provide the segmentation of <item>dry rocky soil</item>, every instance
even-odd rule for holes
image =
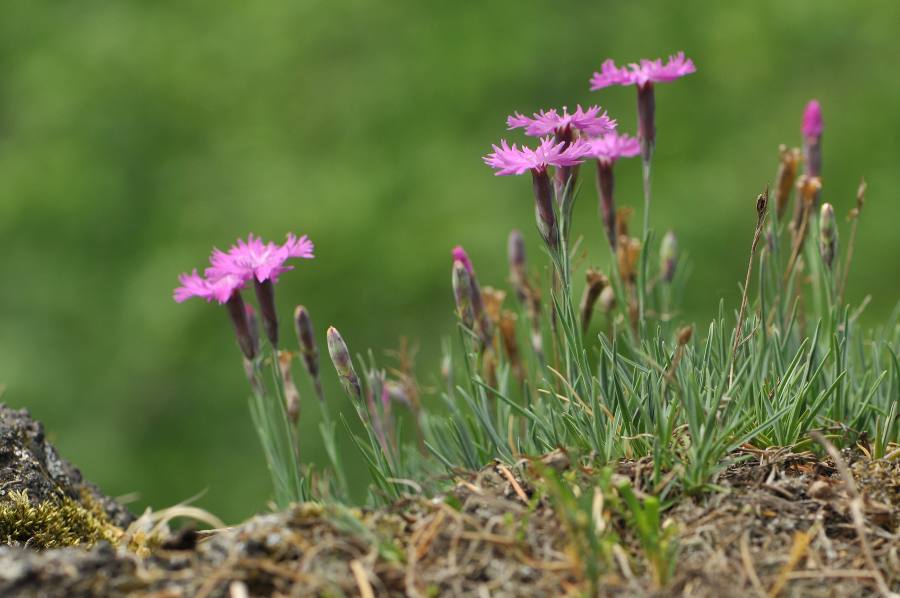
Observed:
[[[598,472],[559,453],[537,466],[525,460],[514,468],[494,463],[477,472],[458,472],[446,479],[446,492],[436,497],[409,496],[385,508],[371,510],[312,504],[299,505],[287,511],[260,515],[233,527],[205,530],[186,525],[173,532],[149,514],[137,518],[86,480],[47,443],[41,425],[23,411],[0,406],[0,596],[70,597],[85,596],[225,597],[262,596],[585,596],[885,596],[900,589],[900,458],[872,460],[862,451],[845,451],[839,463],[807,453],[747,450],[716,481],[717,489],[695,497],[674,497],[663,516],[677,531],[677,566],[661,588],[628,516],[593,500],[594,512],[604,514],[600,532],[609,540],[598,551],[587,550],[586,534],[597,533],[596,523],[585,526],[585,513],[560,513],[559,502],[545,491],[548,467],[576,496],[594,492]],[[618,480],[628,479],[640,498],[653,469],[648,462],[622,461],[614,470]]]

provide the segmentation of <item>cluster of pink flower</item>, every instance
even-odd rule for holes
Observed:
[[[196,269],[179,276],[180,286],[174,290],[174,300],[180,303],[194,296],[226,305],[236,330],[239,344],[246,358],[253,359],[259,351],[248,317],[253,317],[252,309],[244,304],[240,291],[252,280],[254,285],[267,336],[274,347],[278,345],[278,331],[274,300],[274,284],[282,273],[294,268],[285,262],[291,258],[313,259],[314,244],[305,236],[298,237],[290,233],[282,246],[272,242],[265,243],[251,233],[246,241],[240,239],[226,252],[214,248],[209,260],[210,264],[201,276]]]
[[[591,80],[591,91],[614,85],[636,85],[638,92],[638,138],[618,133],[615,122],[597,105],[584,110],[580,105],[572,115],[564,107],[561,114],[555,109],[536,113],[530,118],[516,112],[506,120],[509,129],[523,128],[526,135],[541,138],[537,148],[521,147],[503,140],[484,159],[485,163],[497,170],[496,175],[518,175],[530,172],[533,178],[539,230],[551,249],[558,245],[558,229],[551,196],[552,188],[547,170],[552,165],[556,170],[557,199],[563,204],[567,202],[577,174],[577,166],[587,159],[597,160],[601,211],[611,245],[615,247],[614,205],[612,195],[612,165],[618,158],[635,156],[640,153],[648,162],[655,138],[653,83],[673,81],[696,70],[692,61],[679,52],[664,63],[662,59],[641,61],[620,68],[610,59],[603,62],[600,72],[595,73]]]

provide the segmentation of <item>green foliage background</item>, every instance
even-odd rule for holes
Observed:
[[[755,194],[774,176],[778,143],[798,144],[801,108],[810,97],[820,98],[825,113],[824,196],[846,215],[861,174],[870,183],[848,298],[855,302],[872,293],[867,321],[874,324],[892,309],[898,297],[900,148],[898,3],[806,0],[745,2],[426,2],[374,0],[221,3],[201,2],[7,2],[0,25],[0,382],[7,386],[2,401],[32,410],[64,454],[110,494],[140,493],[133,509],[161,508],[206,490],[198,504],[233,522],[263,508],[270,489],[264,463],[248,418],[246,384],[224,310],[197,301],[177,306],[170,297],[178,273],[202,264],[212,244],[223,247],[250,231],[278,240],[289,230],[311,235],[319,257],[285,276],[277,289],[285,338],[292,339],[287,320],[295,303],[307,304],[318,326],[324,351],[324,327],[337,324],[354,351],[395,347],[401,334],[421,345],[420,374],[425,385],[435,382],[439,338],[452,330],[449,250],[458,242],[469,249],[484,284],[503,284],[506,232],[516,226],[527,232],[533,264],[545,262],[536,244],[529,181],[520,177],[495,178],[479,159],[501,135],[509,112],[599,102],[629,131],[634,131],[634,91],[626,88],[590,94],[586,81],[607,55],[624,62],[685,49],[700,72],[658,91],[658,147],[655,164],[653,226],[674,228],[694,264],[684,318],[705,323],[722,297],[735,308],[753,226]],[[584,234],[591,264],[607,264],[592,180],[587,178],[577,210],[576,234]],[[631,160],[618,167],[618,201],[639,206],[639,165]],[[324,462],[315,431],[311,389],[305,383],[304,458]],[[328,363],[324,365],[330,400],[343,403]]]

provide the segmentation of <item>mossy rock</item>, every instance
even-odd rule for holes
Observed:
[[[14,410],[0,403],[0,544],[21,545],[38,549],[78,545],[92,545],[101,540],[116,541],[123,528],[134,520],[125,507],[105,495],[94,485],[84,480],[79,470],[60,457],[55,448],[46,440],[42,424],[31,418],[27,410]]]

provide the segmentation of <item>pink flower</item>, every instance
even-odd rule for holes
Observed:
[[[587,140],[587,150],[586,157],[592,157],[603,163],[611,164],[620,158],[637,156],[640,152],[640,143],[638,139],[625,134],[620,134],[616,132],[612,132],[605,135]]]
[[[651,60],[641,59],[640,63],[631,63],[627,67],[617,68],[611,58],[603,62],[600,72],[595,72],[591,80],[591,91],[597,90],[614,85],[636,85],[642,88],[649,83],[670,82],[681,77],[695,72],[696,68],[691,59],[685,58],[684,52],[679,52],[675,55],[670,56],[667,63],[663,64],[662,59]]]
[[[519,175],[528,171],[545,172],[547,167],[551,165],[558,167],[573,166],[581,163],[586,151],[586,145],[583,139],[579,139],[571,143],[563,142],[556,142],[550,137],[544,137],[536,150],[524,146],[520,148],[515,144],[510,146],[505,140],[501,140],[501,146],[493,145],[493,152],[482,158],[486,164],[498,170],[495,175],[499,176],[510,175]]]
[[[593,91],[615,85],[627,85],[632,83],[630,76],[626,68],[619,69],[615,64],[614,60],[610,58],[606,60],[602,63],[600,72],[595,72],[591,80],[591,90]]]
[[[226,303],[236,291],[244,287],[245,282],[238,277],[230,274],[225,274],[219,277],[210,279],[200,276],[195,268],[190,274],[181,274],[179,278],[180,286],[174,290],[174,298],[176,302],[180,303],[192,297],[199,297],[209,302],[214,300],[221,304]]]
[[[820,103],[814,99],[807,103],[804,111],[802,123],[802,132],[805,137],[821,137],[823,130],[823,121]]]
[[[279,275],[294,268],[283,264],[290,258],[313,258],[313,244],[305,235],[299,238],[290,233],[284,245],[278,245],[272,242],[265,243],[251,233],[246,242],[241,239],[225,253],[215,248],[210,258],[211,267],[206,270],[206,276],[213,280],[229,275],[234,276],[245,282],[254,279],[258,282],[269,280],[277,281]]]
[[[533,119],[517,113],[507,118],[508,129],[524,128],[526,135],[538,137],[555,134],[559,137],[568,130],[576,129],[592,136],[606,133],[615,130],[616,121],[609,118],[606,112],[601,113],[601,106],[592,106],[585,110],[579,105],[574,113],[569,114],[565,106],[561,116],[555,109],[534,113]]]

